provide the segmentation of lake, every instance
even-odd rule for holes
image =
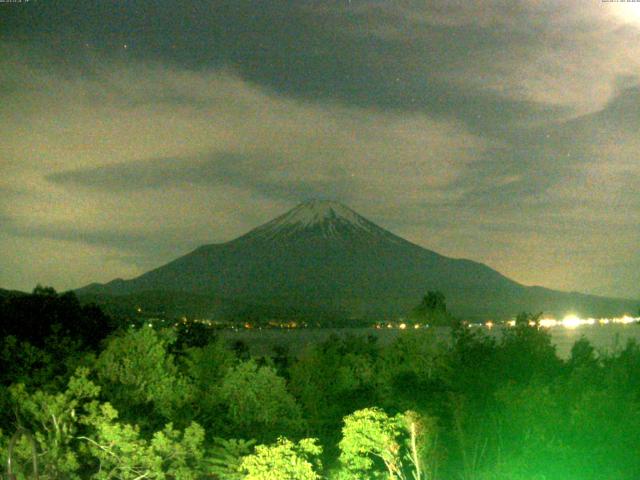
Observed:
[[[222,330],[219,335],[229,342],[241,340],[247,344],[251,354],[259,356],[273,353],[273,347],[280,345],[286,346],[291,354],[296,355],[303,351],[306,346],[318,343],[326,340],[332,335],[343,337],[350,335],[369,336],[374,335],[383,346],[392,342],[401,335],[414,335],[419,334],[440,343],[447,343],[450,338],[450,329],[446,327],[434,327],[427,329],[421,329],[417,331],[409,329],[342,328],[338,329],[333,328],[261,329]],[[640,343],[640,324],[610,324],[608,325],[582,325],[576,328],[567,328],[562,326],[552,327],[547,329],[560,357],[567,358],[574,343],[583,336],[590,341],[596,350],[609,353],[624,347],[629,339],[637,339]],[[495,327],[491,329],[484,327],[470,327],[481,329],[491,335],[497,337],[501,335],[501,327]],[[425,331],[431,332],[425,336]]]

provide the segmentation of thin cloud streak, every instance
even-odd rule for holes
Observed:
[[[483,261],[516,280],[564,289],[639,296],[640,270],[631,260],[640,235],[634,219],[640,201],[634,187],[640,177],[637,142],[640,23],[629,22],[619,8],[594,2],[583,4],[563,0],[514,4],[506,2],[358,2],[335,4],[272,2],[248,18],[241,1],[224,9],[195,1],[192,10],[175,12],[162,1],[149,8],[159,21],[153,30],[132,28],[141,17],[126,18],[121,27],[122,37],[106,35],[115,20],[104,11],[102,27],[83,17],[70,31],[53,6],[44,8],[58,42],[40,50],[47,37],[42,27],[26,21],[33,40],[5,42],[0,68],[1,213],[14,228],[0,240],[0,247],[18,257],[32,255],[40,238],[43,248],[64,244],[68,257],[58,263],[62,288],[77,287],[98,270],[87,267],[77,276],[67,267],[75,247],[109,265],[94,281],[140,273],[151,264],[170,260],[174,250],[185,252],[201,243],[226,241],[310,197],[334,198],[413,241],[441,253]],[[2,273],[0,283],[26,288],[23,273]],[[174,17],[185,16],[196,32],[181,31]],[[128,268],[110,260],[121,252]],[[601,232],[625,232],[611,241]],[[249,18],[252,29],[239,27]],[[29,247],[15,240],[29,238]]]

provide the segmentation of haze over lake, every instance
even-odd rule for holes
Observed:
[[[315,328],[293,329],[262,329],[220,330],[220,337],[232,343],[239,340],[245,342],[252,355],[263,355],[272,354],[274,347],[286,345],[290,354],[296,355],[300,353],[309,345],[313,345],[326,340],[333,335],[344,337],[350,335],[373,336],[383,345],[389,344],[402,335],[422,335],[426,341],[449,342],[451,330],[447,327],[433,327],[428,329],[414,330],[362,328],[335,328],[323,329]],[[583,337],[587,339],[598,352],[612,353],[624,347],[630,339],[640,341],[640,324],[621,325],[585,325],[575,328],[568,328],[560,326],[546,329],[550,334],[559,356],[568,359],[572,347],[576,341]],[[472,327],[497,338],[501,335],[503,326],[490,329],[484,327]]]

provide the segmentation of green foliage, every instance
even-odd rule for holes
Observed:
[[[538,384],[527,385],[523,387],[510,384],[501,388],[496,395],[501,412],[500,417],[502,421],[501,436],[504,444],[521,446],[525,449],[534,444],[542,451],[552,451],[562,447],[562,440],[559,436],[560,431],[557,426],[562,425],[565,413],[559,404],[555,391],[551,386]]]
[[[304,425],[300,408],[295,399],[287,390],[285,380],[278,376],[274,368],[269,366],[258,366],[254,360],[247,360],[230,369],[221,381],[218,395],[225,408],[229,431],[244,437],[252,437],[262,440],[273,440],[279,432],[294,436],[303,431]]]
[[[435,419],[410,411],[391,417],[380,408],[366,408],[345,417],[340,444],[340,461],[345,470],[337,475],[338,478],[403,480],[410,478],[417,480],[430,479],[436,470],[437,429]]]
[[[139,329],[132,329],[113,338],[98,358],[96,365],[98,377],[104,388],[105,395],[119,410],[127,413],[127,417],[133,419],[129,414],[151,409],[158,418],[184,421],[181,416],[181,411],[191,399],[193,395],[192,387],[185,376],[180,373],[175,363],[174,358],[168,351],[169,345],[175,341],[175,334],[169,330],[156,331],[151,328],[143,327]],[[153,426],[157,425],[158,419],[152,421]]]
[[[194,416],[206,429],[218,430],[222,428],[221,423],[225,421],[223,417],[225,413],[218,394],[221,382],[231,368],[238,364],[236,356],[222,341],[217,340],[199,348],[188,348],[181,360],[182,365],[181,369],[188,378],[194,393],[194,398],[198,399],[192,410]]]
[[[37,286],[32,294],[0,297],[0,384],[7,386],[13,383],[22,383],[30,387],[38,388],[43,387],[64,388],[69,378],[78,366],[86,365],[105,337],[113,328],[113,322],[96,307],[89,305],[82,306],[72,292],[57,294],[53,288]]]
[[[47,383],[54,374],[54,363],[51,353],[36,347],[27,341],[12,335],[0,338],[0,383],[7,385],[14,383],[21,383],[33,385],[41,385]]]
[[[527,326],[533,326],[537,327],[539,325],[539,321],[542,315],[542,311],[535,314],[528,312],[520,312],[515,319],[515,323],[516,327]]]
[[[516,326],[495,337],[467,327],[454,328],[451,344],[440,345],[430,331],[404,331],[393,343],[381,345],[369,337],[337,337],[308,348],[296,360],[281,350],[276,371],[273,358],[251,359],[245,349],[241,358],[220,341],[191,337],[176,341],[176,332],[145,327],[118,333],[105,341],[97,360],[81,341],[53,325],[33,344],[26,336],[8,335],[0,338],[0,458],[6,459],[8,443],[14,432],[33,432],[42,479],[143,480],[247,479],[418,480],[564,480],[568,478],[626,480],[638,476],[640,461],[634,446],[640,442],[640,346],[634,341],[612,354],[598,353],[584,338],[576,342],[567,361],[558,358],[548,333],[537,326],[535,314],[521,315]],[[13,460],[20,480],[30,477],[31,450],[26,436],[16,443]],[[33,305],[48,305],[60,301],[56,293],[41,288]],[[295,440],[311,435],[321,440]]]
[[[215,330],[209,326],[200,322],[188,321],[178,321],[174,327],[177,335],[176,344],[176,348],[183,349],[193,347],[205,347],[209,344],[215,342],[216,338]]]
[[[446,372],[446,379],[451,393],[461,394],[476,408],[481,408],[493,401],[493,395],[502,378],[502,370],[510,367],[510,359],[504,359],[494,338],[479,330],[467,328],[464,324],[452,331],[452,346],[448,352],[448,368]]]
[[[561,362],[556,354],[555,347],[552,343],[550,333],[538,327],[535,320],[539,315],[532,317],[525,314],[527,321],[522,321],[513,328],[504,329],[498,352],[499,361],[503,368],[500,372],[500,380],[505,381],[513,381],[526,383],[533,379],[539,379],[550,380],[561,372]],[[528,324],[533,321],[533,325]]]
[[[355,412],[344,419],[343,436],[340,442],[340,461],[355,479],[380,478],[398,479],[402,478],[401,445],[402,420],[397,417],[389,417],[383,410],[376,408],[368,408]],[[385,477],[379,470],[380,461],[385,468],[386,472]]]
[[[632,385],[637,382],[637,369],[640,365],[640,354],[634,358],[634,346],[629,346],[614,356],[598,359],[587,341],[577,343],[567,364],[568,372],[550,382],[542,377],[528,383],[509,383],[500,388],[496,395],[498,404],[493,416],[496,422],[496,429],[486,432],[498,441],[502,449],[493,464],[486,464],[483,478],[498,479],[498,478],[563,480],[567,478],[579,478],[584,480],[633,478],[640,467],[640,461],[636,455],[630,454],[629,445],[636,442],[640,428],[640,398]]]
[[[429,291],[422,299],[419,305],[414,308],[410,315],[415,321],[424,322],[433,325],[444,325],[448,326],[452,324],[453,320],[452,316],[447,311],[445,295],[439,291]]]
[[[405,448],[406,452],[404,456],[405,463],[412,465],[411,472],[413,480],[424,480],[433,478],[437,469],[437,461],[438,435],[436,418],[421,415],[414,411],[407,411],[402,415],[401,420],[406,433]]]
[[[80,420],[97,396],[100,388],[87,379],[89,371],[81,368],[70,380],[67,389],[63,393],[51,394],[39,390],[30,394],[22,384],[13,385],[9,390],[12,408],[16,416],[15,428],[24,428],[33,433],[41,459],[43,473],[51,478],[79,478],[79,471],[81,467],[81,455],[78,449],[77,437],[83,430]],[[17,454],[24,464],[29,458],[31,453],[25,446]]]
[[[378,392],[378,406],[389,407],[397,410],[420,409],[436,409],[441,396],[446,387],[445,382],[448,377],[449,370],[446,356],[437,342],[432,329],[420,329],[422,330],[402,332],[394,342],[382,351],[374,367]]]
[[[38,457],[42,478],[94,479],[102,480],[166,479],[196,480],[204,471],[204,431],[198,424],[191,424],[182,432],[177,431],[170,423],[147,439],[142,436],[138,427],[116,421],[119,413],[108,403],[100,403],[97,398],[101,389],[88,379],[88,370],[80,369],[70,380],[66,392],[51,394],[39,390],[30,394],[20,383],[10,388],[12,406],[17,416],[16,425],[31,431],[36,442]],[[26,442],[20,442],[14,459],[19,466],[29,462],[31,453]],[[1,452],[6,455],[7,442],[6,438]]]
[[[227,480],[242,480],[244,476],[242,468],[243,457],[249,455],[255,443],[255,440],[227,439],[216,437],[213,440],[213,446],[209,448],[207,462],[207,472],[215,478]]]
[[[175,430],[170,422],[162,431],[154,433],[150,440],[143,439],[137,427],[126,424],[121,424],[114,421],[118,413],[108,404],[103,404],[87,421],[95,426],[95,434],[91,437],[82,437],[90,454],[99,461],[98,470],[90,478],[97,480],[134,480],[146,478],[162,480],[166,479],[187,480],[197,480],[205,470],[203,455],[204,430],[194,422],[182,432]]]
[[[343,338],[334,337],[305,351],[290,369],[290,390],[300,401],[313,432],[329,442],[337,441],[339,427],[343,417],[357,409],[375,405],[378,401],[379,383],[382,379],[376,366],[381,348],[370,338],[347,336]]]
[[[244,480],[319,480],[321,476],[322,465],[319,458],[322,452],[322,448],[317,443],[315,439],[305,438],[296,443],[281,437],[273,445],[257,445],[254,453],[245,457],[242,462],[241,469],[245,475]]]
[[[109,318],[98,308],[93,305],[81,305],[73,292],[59,294],[52,288],[38,285],[30,295],[13,295],[6,298],[0,298],[0,337],[12,335],[21,340],[26,341],[38,348],[43,348],[47,339],[52,337],[72,339],[77,344],[78,348],[95,350],[99,347],[100,343],[114,328],[113,321]]]

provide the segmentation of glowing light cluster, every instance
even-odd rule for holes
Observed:
[[[590,326],[597,325],[620,324],[624,325],[634,323],[640,323],[640,317],[634,317],[627,315],[615,318],[602,318],[598,319],[592,318],[581,318],[575,314],[569,314],[560,320],[549,317],[540,318],[537,322],[529,320],[528,324],[532,327],[538,326],[542,328],[548,328],[561,327],[569,329],[574,329],[586,325]],[[376,329],[397,329],[404,330],[414,328],[412,329],[428,328],[429,324],[411,324],[404,322],[395,323],[390,321],[389,323],[377,323],[372,326]],[[516,327],[516,320],[509,320],[504,324],[490,320],[481,323],[463,322],[469,328],[483,328],[491,329],[497,326],[504,325],[511,327]]]
[[[544,318],[539,320],[539,325],[544,328],[549,328],[554,327],[559,325],[561,323],[557,320],[552,318]]]
[[[584,325],[593,325],[598,324],[602,325],[613,324],[627,324],[640,322],[640,317],[633,317],[626,315],[616,318],[603,318],[599,319],[591,318],[581,318],[574,314],[566,315],[562,320],[558,320],[551,318],[544,318],[539,320],[540,327],[547,328],[557,327],[560,326],[565,328],[574,329]]]
[[[384,328],[391,329],[396,329],[405,330],[413,328],[415,330],[422,328],[427,328],[430,326],[427,324],[420,324],[418,323],[412,324],[404,322],[398,323],[377,323],[373,325],[374,328],[379,330]]]

